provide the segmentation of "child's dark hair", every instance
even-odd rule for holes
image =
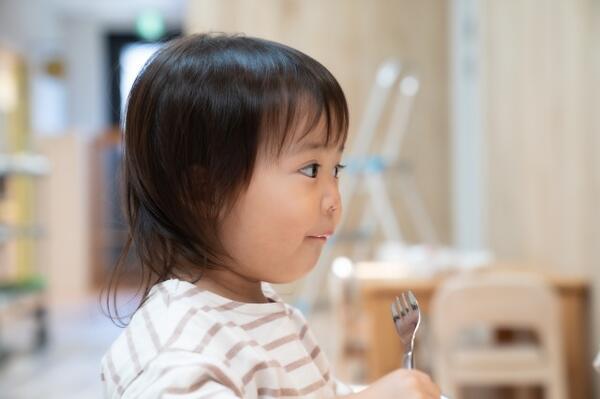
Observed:
[[[173,277],[194,281],[199,280],[203,269],[225,265],[228,257],[217,235],[219,217],[231,207],[250,182],[258,152],[262,151],[275,159],[292,139],[287,132],[300,127],[305,135],[323,119],[326,127],[325,144],[345,143],[348,127],[348,108],[342,89],[329,71],[315,60],[299,51],[278,43],[242,35],[198,34],[171,41],[151,58],[133,84],[128,101],[124,131],[124,153],[122,169],[125,214],[129,227],[129,235],[123,252],[110,278],[106,303],[109,315],[114,315],[121,322],[116,305],[116,293],[127,256],[132,252],[140,269],[139,289],[144,300],[153,285]]]

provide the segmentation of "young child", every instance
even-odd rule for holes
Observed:
[[[341,206],[338,182],[340,162],[348,128],[348,109],[342,89],[327,69],[305,54],[281,44],[255,38],[218,34],[192,35],[169,43],[152,57],[134,83],[128,102],[124,139],[124,186],[130,238],[123,256],[134,248],[142,273],[143,300],[125,330],[102,359],[102,377],[107,398],[331,398],[345,393],[357,398],[439,398],[439,390],[424,373],[398,369],[359,393],[352,394],[347,386],[338,382],[300,311],[282,302],[268,283],[286,283],[299,279],[311,270],[340,219]]]

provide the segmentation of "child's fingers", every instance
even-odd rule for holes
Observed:
[[[439,399],[441,394],[439,387],[434,383],[429,375],[419,370],[401,370],[404,372],[402,374],[408,375],[412,380],[412,384],[414,384],[414,388],[419,391],[426,395],[425,397]]]
[[[433,398],[438,399],[440,398],[441,394],[439,387],[433,382],[430,376],[424,373],[420,372],[419,378],[421,379],[422,383],[426,390],[428,395],[429,395]]]

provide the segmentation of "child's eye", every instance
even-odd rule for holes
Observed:
[[[335,173],[334,175],[337,179],[339,176],[340,171],[346,167],[346,165],[338,164],[335,168]]]
[[[307,166],[299,170],[307,176],[312,178],[316,178],[318,173],[318,171],[321,166],[320,164],[314,163],[312,164]],[[346,167],[346,165],[339,164],[335,166],[334,171],[334,177],[338,178],[340,171]]]
[[[313,163],[301,169],[300,168],[300,172],[311,178],[315,178],[317,177],[318,169],[319,169],[321,165],[316,163]]]

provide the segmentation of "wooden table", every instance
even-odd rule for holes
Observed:
[[[399,275],[389,265],[378,263],[362,263],[357,265],[357,286],[361,302],[361,314],[366,317],[366,341],[367,345],[366,356],[368,379],[371,381],[399,367],[404,352],[391,322],[390,305],[393,299],[399,292],[410,289],[415,293],[425,314],[427,314],[434,292],[445,277],[407,277]],[[588,282],[581,278],[559,276],[546,273],[540,273],[556,290],[560,298],[566,365],[569,399],[589,399],[591,395],[590,368],[590,352],[587,343],[588,319],[587,315],[588,303]]]

